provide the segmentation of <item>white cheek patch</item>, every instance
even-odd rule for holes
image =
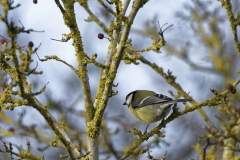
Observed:
[[[129,105],[132,101],[133,94],[132,94],[128,96],[126,100],[127,105]]]

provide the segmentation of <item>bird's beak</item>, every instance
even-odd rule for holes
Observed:
[[[125,103],[124,101],[123,105],[127,105],[126,101]]]

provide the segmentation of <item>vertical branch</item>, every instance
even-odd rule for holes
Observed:
[[[65,11],[66,12],[62,12],[64,21],[65,23],[69,28],[71,32],[70,34],[72,39],[73,39],[73,45],[75,49],[78,65],[78,74],[77,74],[81,81],[83,90],[85,111],[86,122],[88,123],[92,121],[94,114],[94,110],[92,101],[91,97],[91,93],[88,75],[87,67],[85,61],[86,57],[87,58],[85,53],[84,52],[83,45],[80,32],[77,25],[76,18],[74,10],[74,0],[71,0],[67,1],[62,1],[64,5]],[[89,158],[90,159],[98,159],[98,146],[97,137],[92,137],[88,135],[88,148],[90,153]],[[57,5],[58,1],[56,0]]]
[[[232,5],[230,1],[231,0],[219,0],[222,4],[222,5],[226,10],[230,24],[234,38],[235,45],[238,53],[238,56],[240,56],[240,43],[238,37],[237,31],[237,27],[240,26],[240,16],[238,16],[235,20],[234,15],[232,11]]]
[[[222,160],[227,160],[232,159],[232,156],[233,158],[235,153],[234,150],[229,147],[230,146],[236,146],[236,140],[235,142],[234,138],[230,137],[228,138],[223,140],[224,142],[223,152],[222,156]]]
[[[67,2],[63,1],[65,11],[63,14],[64,21],[65,23],[69,28],[71,32],[72,33],[70,33],[73,40],[73,45],[75,49],[78,65],[78,75],[81,80],[83,89],[85,106],[86,112],[86,121],[89,122],[92,120],[94,114],[94,110],[91,97],[91,93],[89,81],[87,68],[86,64],[84,60],[87,58],[85,53],[84,52],[81,36],[80,32],[77,25],[76,20],[74,9],[74,0],[71,0]]]
[[[115,51],[113,45],[116,43],[112,42],[111,42],[108,53],[105,63],[105,65],[109,66],[109,68],[104,69],[101,74],[102,75],[98,92],[97,93],[96,100],[99,102],[96,107],[96,111],[93,122],[91,122],[93,125],[91,129],[93,137],[98,137],[99,133],[99,129],[97,130],[96,131],[95,126],[99,126],[101,122],[109,97],[110,92],[111,94],[113,82],[116,77],[117,70],[124,52],[126,41],[128,38],[129,32],[131,28],[134,19],[137,13],[141,6],[141,0],[138,0],[134,1],[132,9],[127,19],[124,23],[123,30],[121,35],[120,42],[116,50]],[[116,39],[111,39],[111,41],[115,40]],[[116,34],[116,38],[117,36],[119,34]]]

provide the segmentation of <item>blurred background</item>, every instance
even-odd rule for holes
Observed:
[[[162,53],[147,52],[141,53],[145,58],[163,68],[166,73],[169,69],[176,78],[176,82],[199,103],[214,96],[210,91],[212,87],[220,92],[226,89],[226,85],[235,81],[238,77],[239,62],[226,12],[218,1],[198,0],[161,0],[150,0],[138,13],[131,29],[130,37],[134,48],[142,49],[151,45],[151,37],[159,38],[158,20],[161,26],[166,23],[174,25],[164,32],[164,36],[167,43],[161,50]],[[127,132],[134,127],[142,131],[146,128],[146,124],[133,117],[129,112],[127,107],[122,105],[127,94],[132,91],[140,89],[152,90],[156,92],[170,96],[169,91],[177,94],[176,90],[165,82],[163,78],[145,64],[133,65],[126,65],[122,60],[115,82],[118,86],[114,89],[119,93],[110,99],[107,108],[102,125],[100,146],[101,159],[117,159],[122,155],[123,149],[131,145],[137,137]],[[72,139],[84,150],[86,146],[85,124],[83,100],[81,82],[71,69],[62,63],[54,61],[42,62],[38,60],[37,55],[33,55],[35,60],[32,64],[32,69],[38,64],[37,71],[43,71],[42,75],[30,76],[28,80],[34,84],[34,90],[38,91],[49,82],[45,92],[37,97],[42,104],[47,103],[51,114],[58,120],[67,124],[67,131]],[[29,34],[20,34],[17,39],[17,43],[21,46],[27,46],[28,42],[32,41],[35,47],[41,45],[37,52],[40,58],[49,55],[55,55],[77,68],[77,64],[74,50],[71,40],[66,43],[50,39],[62,40],[62,34],[68,34],[69,30],[64,24],[61,14],[54,1],[40,0],[35,4],[30,0],[14,0],[15,4],[21,3],[20,7],[10,12],[9,16],[17,24],[21,22],[25,28],[43,32],[33,32]],[[16,146],[15,150],[27,148],[26,142],[31,141],[31,151],[37,155],[44,156],[46,160],[51,159],[60,159],[57,153],[66,154],[64,149],[51,147],[49,145],[54,136],[43,117],[34,109],[28,106],[16,108],[12,111],[1,111],[0,122],[1,138],[6,142],[10,141]],[[197,154],[191,146],[196,145],[197,137],[207,131],[201,127],[207,125],[198,112],[194,111],[178,118],[167,125],[162,131],[166,137],[161,139],[156,136],[150,138],[148,142],[144,142],[141,147],[149,146],[153,158],[161,158],[167,150],[167,159],[171,160],[182,159],[197,159]],[[100,33],[107,35],[98,25],[92,22],[86,22],[88,15],[82,7],[76,3],[75,8],[79,29],[81,33],[85,51],[90,57],[96,52],[98,56],[97,61],[103,63],[108,49],[109,42],[106,38],[101,40],[96,36]],[[95,1],[89,1],[90,8],[107,26],[114,17]],[[88,69],[93,99],[98,86],[100,70],[90,63]],[[204,109],[215,125],[219,126],[218,121],[214,116],[219,114],[216,107],[206,108]],[[240,2],[236,0],[232,0],[233,8],[235,15],[239,12]],[[7,38],[5,25],[0,22],[0,35]],[[232,96],[234,104],[239,103],[239,93]],[[0,152],[0,159],[9,159],[9,155]],[[147,154],[136,157],[131,157],[128,159],[146,159]],[[149,130],[159,124],[157,122],[149,126]],[[3,71],[1,83],[6,81]],[[184,110],[184,106],[179,104],[180,111]],[[221,158],[221,148],[219,148],[219,158]],[[0,6],[0,13],[4,12]],[[3,149],[2,142],[0,148]],[[12,134],[5,133],[12,132]]]

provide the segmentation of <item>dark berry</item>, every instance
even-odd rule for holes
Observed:
[[[103,39],[104,38],[104,34],[100,33],[99,32],[98,37],[99,39]]]
[[[12,127],[11,127],[7,130],[10,132],[15,132],[15,129]]]
[[[227,90],[233,94],[237,93],[236,92],[236,89],[230,84],[228,84],[226,88],[227,88]]]
[[[33,3],[36,4],[37,4],[38,1],[37,0],[33,0]]]
[[[236,89],[234,88],[235,89],[231,90],[231,93],[234,94],[236,93]]]
[[[236,113],[240,114],[240,108],[235,108]]]
[[[6,41],[6,39],[1,39],[1,44],[4,44]]]
[[[32,41],[31,41],[28,43],[28,47],[32,48],[34,45]]]

